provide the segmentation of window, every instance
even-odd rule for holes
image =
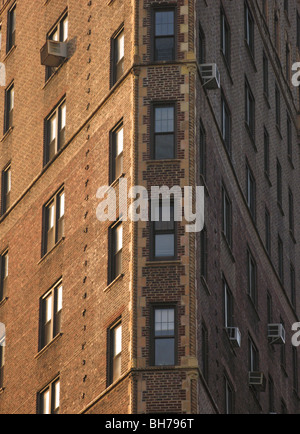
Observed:
[[[207,257],[208,253],[207,244],[207,231],[206,227],[204,227],[200,234],[200,249],[201,253],[200,264],[200,275],[207,281],[208,276],[207,269]]]
[[[153,259],[175,259],[176,255],[176,224],[174,220],[174,202],[169,203],[168,201],[161,201],[159,202],[155,202],[152,204],[153,208],[152,233],[152,252]],[[170,216],[166,217],[168,212]]]
[[[297,14],[297,45],[299,51],[300,49],[300,16],[298,12]]]
[[[253,218],[254,220],[256,216],[256,185],[255,180],[253,174],[251,170],[247,165],[246,171],[247,173],[247,201],[248,207]]]
[[[280,348],[280,356],[281,366],[285,371],[286,367],[286,345],[281,345]],[[285,322],[283,320],[281,316],[280,318],[280,323],[285,329]]]
[[[59,150],[64,146],[65,142],[66,116],[66,103],[65,98],[51,113],[45,120],[45,139],[44,160],[45,164],[52,160]]]
[[[294,308],[295,306],[296,308],[296,283],[295,268],[293,264],[291,262],[290,267],[290,279],[291,297],[291,302]]]
[[[16,32],[16,5],[15,5],[8,11],[7,30],[7,47],[6,51],[7,53],[15,46],[15,42],[16,36],[15,38]]]
[[[3,170],[2,175],[2,192],[1,209],[1,213],[2,215],[6,213],[6,212],[10,207],[11,199],[10,201],[11,185],[11,166],[9,165]]]
[[[231,114],[227,103],[223,94],[222,92],[221,100],[221,104],[222,110],[221,116],[222,126],[221,124],[222,130],[222,135],[225,146],[228,152],[230,152],[231,148]]]
[[[245,39],[252,56],[254,56],[254,20],[248,4],[245,1]]]
[[[152,130],[154,134],[153,141],[153,155],[154,159],[158,160],[167,159],[171,159],[175,158],[175,105],[160,105],[153,107],[154,113],[153,112],[154,121],[154,125],[152,126]]]
[[[268,131],[264,127],[264,167],[265,173],[269,178],[270,174],[270,143]]]
[[[49,291],[42,298],[40,302],[41,330],[40,328],[40,349],[41,349],[48,345],[61,331],[62,302],[63,290],[62,282],[59,282]]]
[[[268,59],[264,51],[263,56],[263,87],[264,93],[268,98],[269,94],[269,72]]]
[[[5,348],[4,343],[5,337],[3,340],[3,337],[0,341],[0,390],[3,388],[4,384],[4,372],[5,354]]]
[[[290,46],[288,42],[287,41],[286,46],[286,79],[288,83],[290,83],[291,75],[291,59]]]
[[[108,343],[109,347],[108,349],[109,359],[108,386],[112,384],[120,378],[121,374],[121,366],[122,344],[122,323],[119,321],[111,327],[108,332]]]
[[[268,324],[273,324],[273,304],[272,297],[268,291],[267,296],[267,318]]]
[[[282,169],[280,164],[278,160],[277,161],[277,201],[279,206],[282,207]]]
[[[176,360],[175,327],[175,307],[155,307],[153,310],[153,340],[154,338],[153,347],[154,353],[153,358],[154,366],[173,366],[176,364]]]
[[[8,251],[6,251],[0,255],[0,301],[4,300],[7,296],[7,290],[8,272],[8,261],[9,257],[8,255]]]
[[[205,35],[202,27],[200,23],[199,26],[199,55],[198,60],[200,65],[203,64],[205,64],[206,58],[206,46]]]
[[[223,225],[222,229],[227,241],[228,241],[229,246],[232,246],[232,204],[227,192],[224,186],[222,188],[222,209],[223,221]]]
[[[251,135],[253,139],[254,138],[255,130],[255,102],[254,97],[250,88],[248,81],[246,79],[245,84],[245,121]]]
[[[39,404],[39,414],[48,414],[46,415],[55,414],[59,414],[60,404],[60,381],[61,380],[57,379],[51,383],[44,389],[38,394]]]
[[[225,328],[229,328],[234,326],[234,320],[233,322],[234,316],[234,308],[233,310],[234,305],[234,301],[232,293],[225,279],[223,278],[224,301],[224,316]]]
[[[123,122],[119,122],[119,123],[111,132],[110,138],[111,142],[111,163],[110,184],[111,184],[123,174],[123,149],[124,135]]]
[[[280,51],[280,38],[279,21],[279,12],[277,11],[275,11],[274,16],[274,39],[275,47],[277,51],[278,55]]]
[[[64,15],[55,26],[48,34],[47,36],[47,40],[51,40],[59,42],[66,42],[68,38],[68,16],[69,15],[65,14]],[[56,72],[57,68],[57,67],[46,66],[46,75],[45,77],[46,81]]]
[[[275,413],[275,399],[274,386],[274,382],[271,376],[270,375],[268,380],[269,400],[269,413]]]
[[[170,61],[175,60],[175,9],[163,9],[161,10],[155,10],[154,13],[154,61]]]
[[[199,166],[200,170],[200,176],[201,174],[203,178],[206,179],[206,133],[201,120],[200,122],[200,141],[199,152],[200,162]]]
[[[249,372],[258,372],[259,370],[259,354],[257,349],[251,338],[249,337],[248,347],[249,351]]]
[[[297,350],[294,346],[292,349],[293,367],[293,386],[294,390],[298,393],[299,386],[298,377],[298,357]]]
[[[109,270],[110,274],[108,283],[110,283],[114,280],[120,275],[122,274],[122,259],[123,237],[123,227],[122,222],[119,221],[113,225],[110,229],[109,233],[110,241],[110,263]]]
[[[287,114],[287,148],[288,158],[292,161],[293,154],[292,137],[292,124],[291,119],[288,113]]]
[[[283,247],[283,243],[281,238],[278,234],[278,271],[279,277],[282,283],[284,280],[284,264]]]
[[[13,127],[13,123],[14,103],[14,84],[12,84],[6,89],[5,94],[5,107],[4,128],[4,134],[11,128]]]
[[[123,26],[112,39],[112,85],[114,85],[121,78],[124,73],[124,62],[125,46],[124,29]]]
[[[230,54],[231,34],[230,29],[227,18],[223,9],[222,7],[221,12],[221,50],[226,61],[227,66],[230,68],[231,52]]]
[[[268,13],[268,0],[262,0],[262,10],[264,18],[267,19]]]
[[[267,251],[270,256],[271,253],[271,221],[270,214],[267,208],[265,208],[265,246]]]
[[[62,188],[44,207],[44,225],[43,254],[45,254],[51,250],[55,245],[58,241],[62,239],[64,235],[64,221],[65,199],[65,194]]]
[[[208,370],[209,366],[208,355],[208,330],[205,324],[203,323],[202,322],[201,335],[201,370],[204,378],[207,383],[208,381]]]
[[[276,121],[276,125],[280,131],[281,125],[281,108],[280,93],[277,84],[275,86],[275,103]]]
[[[257,266],[255,261],[249,249],[248,248],[247,255],[247,259],[248,279],[248,293],[254,305],[257,307],[258,298],[257,295]]]
[[[227,415],[234,414],[234,394],[233,389],[227,378],[225,376],[225,414]]]
[[[293,233],[294,235],[294,201],[293,194],[290,188],[289,189],[289,229],[292,235]]]

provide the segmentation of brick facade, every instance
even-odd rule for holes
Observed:
[[[105,2],[65,0],[16,2],[16,46],[6,54],[7,14],[14,1],[1,3],[2,35],[1,60],[6,66],[7,84],[14,83],[15,96],[13,128],[0,141],[0,171],[10,163],[12,172],[11,207],[0,219],[0,254],[8,249],[9,265],[7,298],[0,302],[0,321],[7,325],[3,387],[0,391],[0,413],[37,413],[38,395],[54,378],[60,378],[60,413],[194,413],[226,413],[225,377],[232,387],[234,413],[269,413],[270,390],[257,394],[248,386],[248,337],[252,339],[259,352],[259,370],[274,379],[274,412],[281,413],[284,402],[289,413],[299,413],[299,399],[293,379],[291,327],[298,317],[299,297],[295,306],[291,300],[290,264],[294,264],[296,291],[299,287],[299,171],[298,129],[299,95],[285,77],[285,37],[290,42],[292,63],[297,60],[297,1],[290,1],[288,15],[284,10],[284,1],[269,2],[268,23],[263,17],[259,2],[248,0],[255,24],[254,59],[244,41],[244,3],[239,0],[214,2],[183,0],[113,0]],[[177,256],[174,260],[153,261],[151,255],[151,223],[123,222],[122,273],[112,284],[108,279],[110,222],[100,223],[96,217],[98,187],[109,185],[110,149],[110,132],[122,120],[124,129],[123,172],[129,186],[142,185],[150,192],[151,186],[201,186],[204,181],[199,165],[200,119],[206,134],[205,219],[208,241],[206,279],[201,274],[201,234],[186,233],[183,221],[178,224],[176,238]],[[176,367],[153,366],[153,306],[176,306]],[[175,158],[171,160],[153,160],[153,105],[172,102],[175,108]],[[61,332],[43,351],[39,349],[40,300],[60,278],[63,284],[63,303]],[[40,64],[40,50],[48,33],[67,10],[69,23],[68,44],[69,57],[45,84],[45,67]],[[171,62],[153,62],[153,9],[175,7],[176,59]],[[43,207],[62,185],[65,193],[65,236],[42,258]],[[67,110],[65,144],[52,161],[44,166],[44,120],[65,95]],[[114,384],[108,385],[108,331],[118,318],[122,320],[121,376]],[[205,36],[206,63],[217,63],[221,76],[221,90],[206,90],[199,69],[199,23]],[[267,344],[267,293],[272,297],[273,323],[284,322],[287,334],[284,367],[280,364],[281,349]],[[111,88],[111,38],[123,24],[125,40],[123,77]],[[242,335],[241,348],[233,348],[224,325],[224,277],[234,298],[234,321]],[[231,30],[231,61],[229,69],[220,50],[220,10],[222,4]],[[251,250],[257,266],[258,304],[254,306],[247,293],[247,248]],[[255,97],[255,141],[251,139],[245,125],[245,76]],[[232,202],[232,246],[228,244],[222,232],[222,184]],[[226,150],[222,139],[221,104],[222,91],[230,108],[232,131],[231,156]],[[256,180],[256,220],[251,219],[246,200],[246,161],[250,166]],[[202,369],[203,351],[201,327],[205,322],[208,332],[208,372],[206,377]],[[274,48],[273,7],[280,9],[280,54]],[[276,202],[276,158],[282,166],[283,200],[280,208]],[[264,126],[270,135],[270,176],[264,174]],[[275,81],[281,90],[281,131],[275,127]],[[269,98],[263,94],[263,50],[269,59]],[[265,248],[265,206],[271,217],[271,258]],[[278,234],[284,245],[284,282],[280,281],[278,273]],[[292,122],[293,161],[287,157],[287,110]],[[294,194],[294,234],[289,231],[288,187]],[[0,88],[0,119],[4,118],[5,88]],[[118,184],[112,185],[118,195]]]

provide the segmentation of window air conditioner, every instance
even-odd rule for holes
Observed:
[[[217,64],[213,63],[214,64],[204,64],[200,65],[200,71],[202,78],[204,81],[204,85],[206,89],[211,89],[209,90],[215,89],[219,89],[220,87],[220,74],[218,69]]]
[[[271,344],[275,344],[284,345],[285,343],[285,330],[283,325],[281,324],[269,324],[268,327],[268,339],[270,343]]]
[[[239,329],[235,327],[228,327],[227,330],[227,334],[228,332],[229,339],[234,347],[241,347],[241,334]]]
[[[251,386],[258,392],[264,392],[266,389],[266,379],[263,373],[261,372],[249,372],[249,386]]]
[[[56,67],[60,65],[64,60],[67,56],[67,43],[49,40],[47,40],[45,45],[42,48],[40,53],[41,55],[41,64],[47,66],[52,67]]]

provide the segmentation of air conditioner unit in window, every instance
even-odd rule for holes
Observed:
[[[268,339],[270,344],[274,344],[283,345],[285,344],[285,337],[286,335],[284,327],[282,324],[269,324],[268,327]]]
[[[67,43],[50,40],[47,40],[45,44],[42,48],[40,52],[41,56],[41,64],[47,66],[52,67],[56,67],[60,65],[64,60],[67,56]]]
[[[251,386],[258,392],[265,392],[266,388],[266,379],[263,373],[261,372],[249,372],[249,386]]]
[[[241,334],[239,329],[235,327],[229,327],[226,329],[229,337],[229,339],[234,347],[241,347]]]
[[[220,88],[220,74],[218,69],[217,64],[213,63],[214,64],[204,64],[200,65],[200,71],[202,78],[204,82],[204,87],[211,90]]]

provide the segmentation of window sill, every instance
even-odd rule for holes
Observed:
[[[146,164],[164,164],[173,163],[171,164],[177,163],[177,164],[181,162],[182,160],[174,158],[175,159],[151,159],[146,161]]]
[[[103,292],[107,292],[119,281],[123,279],[124,275],[125,274],[121,274],[117,276],[103,291]]]
[[[15,45],[14,44],[6,54],[2,62],[5,62],[11,55],[15,50],[17,46]]]
[[[39,261],[37,265],[38,265],[44,261],[58,246],[62,244],[65,239],[65,237],[62,237],[52,248],[51,250],[50,250],[46,253],[44,255]]]
[[[7,138],[12,132],[14,128],[12,125],[4,134],[0,141],[1,142],[5,141]]]
[[[2,301],[1,299],[0,306],[1,307],[4,305],[6,305],[4,304],[8,301],[8,297],[5,297]]]
[[[64,335],[61,333],[58,334],[58,335],[54,337],[50,343],[49,343],[37,353],[34,357],[34,359],[38,359],[51,347]]]
[[[182,265],[182,264],[181,260],[173,260],[169,259],[171,260],[159,260],[147,261],[145,266],[152,267],[169,266],[169,265],[174,266]]]

